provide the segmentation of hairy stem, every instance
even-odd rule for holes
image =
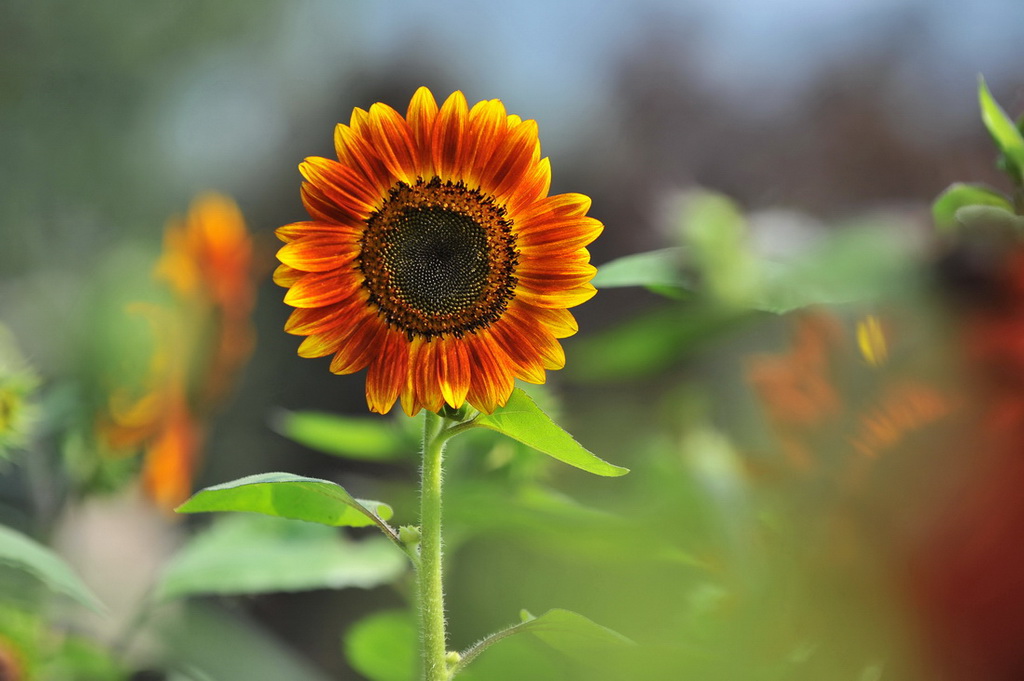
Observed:
[[[439,416],[428,412],[424,424],[423,454],[421,488],[420,531],[420,558],[417,575],[418,596],[424,681],[447,681],[449,677],[446,660],[446,639],[442,571],[441,500],[443,450],[447,437]]]

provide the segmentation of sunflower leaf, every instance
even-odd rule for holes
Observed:
[[[978,90],[982,119],[987,129],[1007,161],[1007,170],[1019,184],[1024,170],[1024,137],[1020,130],[998,104],[991,94],[983,77],[979,76],[979,83]]]
[[[274,430],[293,441],[324,453],[354,459],[372,461],[390,461],[402,459],[410,449],[410,443],[401,431],[395,428],[391,420],[380,418],[356,418],[315,411],[299,411],[293,412],[282,410],[272,416],[271,425]]]
[[[601,266],[591,283],[600,289],[640,286],[669,297],[678,297],[681,292],[690,289],[693,285],[681,274],[682,248],[666,248],[657,250],[633,254],[618,258]]]
[[[521,611],[521,622],[490,635],[475,644],[463,653],[459,663],[452,675],[465,667],[485,650],[500,641],[513,635],[526,632],[531,633],[547,645],[570,657],[584,658],[610,646],[635,645],[630,639],[612,630],[602,626],[575,612],[562,609],[551,609],[537,618],[525,610]]]
[[[0,563],[7,564],[30,573],[39,579],[52,590],[67,595],[96,612],[104,612],[105,608],[96,596],[58,555],[48,548],[27,536],[7,527],[0,526]]]
[[[319,670],[266,629],[239,613],[202,600],[182,603],[175,617],[160,622],[161,640],[167,650],[165,654],[169,664],[187,673],[190,681],[199,681],[235,679],[286,679],[290,681],[327,681],[332,678]],[[194,673],[194,669],[202,669],[201,676]]]
[[[702,291],[707,293],[711,299],[722,305],[739,309],[748,307],[758,291],[759,263],[749,244],[749,223],[735,201],[722,194],[703,190],[694,190],[683,195],[679,212],[679,236],[693,266],[700,278]]]
[[[244,511],[329,525],[357,527],[377,525],[383,529],[388,528],[384,523],[393,513],[391,507],[381,502],[355,499],[341,486],[329,481],[276,472],[253,475],[202,489],[175,510],[184,513],[224,511]]]
[[[721,334],[744,322],[748,317],[717,306],[699,305],[686,308],[674,303],[662,308],[644,312],[629,320],[580,340],[574,344],[574,362],[565,368],[574,381],[590,383],[628,379],[653,375],[670,367],[682,358]]]
[[[986,186],[977,184],[954,183],[943,192],[934,202],[932,206],[932,212],[934,223],[940,231],[950,232],[961,226],[961,221],[958,216],[958,211],[962,208],[970,206],[989,206],[1003,209],[1012,215],[1013,211],[1012,204],[1005,196]]]
[[[370,588],[391,582],[403,574],[407,565],[402,553],[381,537],[374,536],[358,541],[348,539],[332,528],[310,523],[297,523],[278,518],[246,514],[223,516],[208,529],[198,535],[179,552],[164,571],[156,591],[157,597],[164,600],[195,595],[254,594],[272,592],[288,592],[315,589]]]
[[[376,613],[354,624],[345,635],[344,646],[346,659],[355,670],[372,681],[410,681],[416,676],[418,637],[415,620],[411,613],[405,610],[391,610]]]
[[[837,305],[882,299],[909,286],[911,268],[907,265],[909,243],[900,231],[892,228],[893,224],[887,221],[849,226],[837,232],[807,254],[781,262],[762,261],[758,292],[752,306],[759,310],[779,314],[815,305]]]
[[[986,205],[968,205],[958,209],[955,216],[958,223],[973,229],[981,229],[998,230],[1008,235],[1024,233],[1024,217],[1016,215],[1002,207]]]
[[[614,477],[629,473],[628,469],[614,465],[601,459],[586,449],[542,411],[524,391],[516,387],[505,407],[498,409],[492,414],[483,414],[477,417],[476,424],[506,435],[567,464],[597,475]]]

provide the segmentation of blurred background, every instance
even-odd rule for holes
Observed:
[[[977,181],[1008,189],[976,107],[978,73],[1011,115],[1024,111],[1020,1],[666,0],[524,3],[188,0],[150,3],[7,0],[0,4],[0,285],[0,366],[29,417],[0,475],[0,522],[36,537],[67,557],[113,612],[102,619],[50,604],[37,618],[37,601],[13,598],[0,631],[23,678],[265,678],[274,663],[290,678],[409,678],[366,661],[352,646],[376,650],[403,633],[408,577],[393,569],[369,588],[270,588],[265,595],[195,595],[133,625],[153,580],[211,519],[168,515],[179,492],[273,469],[337,480],[358,495],[392,502],[399,524],[415,522],[415,441],[399,418],[378,420],[409,455],[330,456],[294,438],[283,412],[319,411],[366,418],[362,378],[332,376],[326,360],[302,360],[282,327],[289,311],[272,281],[277,226],[304,219],[297,165],[305,156],[333,156],[333,126],[378,100],[403,111],[416,87],[427,84],[439,99],[460,88],[471,102],[500,97],[511,113],[538,120],[555,192],[587,193],[606,231],[590,250],[597,266],[632,253],[672,247],[679,291],[612,285],[575,312],[582,332],[565,342],[569,364],[535,394],[586,447],[634,471],[623,480],[596,480],[489,437],[469,439],[452,451],[449,582],[452,647],[462,648],[528,610],[569,607],[638,641],[596,669],[517,642],[484,655],[474,678],[1017,679],[1024,675],[1024,598],[1019,455],[1024,340],[1013,239],[950,242],[931,227],[930,202],[953,181]],[[164,236],[200,220],[196,198],[213,191],[235,200],[247,227],[216,271],[243,283],[225,300],[190,289],[174,255],[189,252],[185,237]],[[55,632],[81,634],[110,668],[48,667]],[[784,271],[770,295],[743,280],[781,263]],[[255,676],[243,668],[255,641],[272,657]],[[166,463],[178,446],[188,452],[186,464]],[[231,631],[219,642],[202,631]]]

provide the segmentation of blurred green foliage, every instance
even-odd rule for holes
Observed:
[[[12,564],[35,575],[54,591],[70,596],[80,603],[94,610],[102,612],[103,607],[99,600],[62,560],[48,548],[26,536],[0,525],[0,563]]]

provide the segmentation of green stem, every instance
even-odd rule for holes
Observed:
[[[417,570],[417,589],[422,650],[423,681],[448,681],[454,677],[453,670],[449,668],[447,657],[442,562],[443,549],[442,536],[442,462],[446,442],[452,437],[477,426],[474,419],[463,421],[449,420],[435,413],[427,412],[424,420],[423,439],[423,461],[422,465],[419,554],[414,563]]]
[[[441,499],[443,450],[447,438],[443,427],[439,430],[441,418],[436,414],[427,412],[424,424],[423,455],[421,487],[420,538],[420,558],[417,575],[424,681],[447,681],[449,677],[446,659],[446,641],[442,570]]]

